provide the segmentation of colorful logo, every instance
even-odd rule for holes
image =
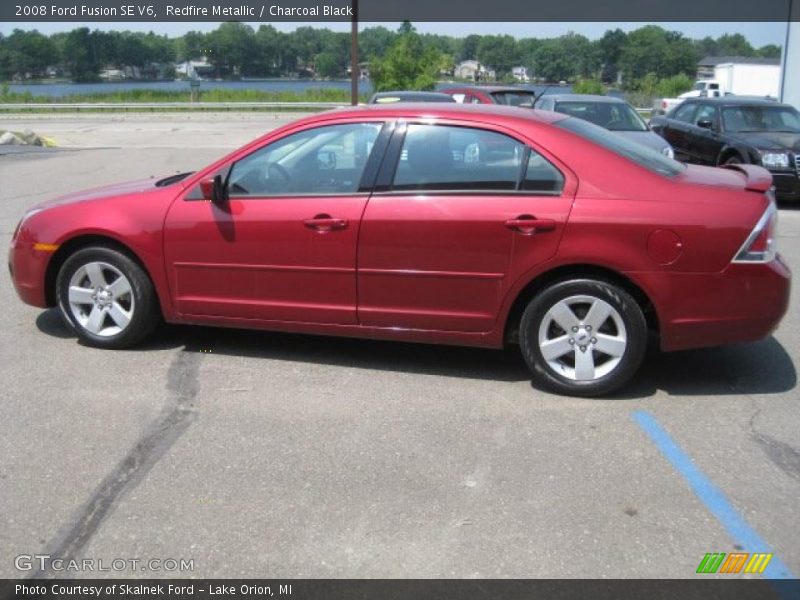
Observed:
[[[708,574],[722,573],[726,574],[751,573],[758,574],[763,573],[773,556],[773,553],[707,553],[701,561],[695,573]]]

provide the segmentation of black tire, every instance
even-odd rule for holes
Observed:
[[[119,349],[131,347],[145,339],[154,329],[160,321],[160,312],[157,299],[153,285],[147,274],[138,263],[125,254],[117,250],[101,246],[81,248],[65,260],[58,273],[56,283],[56,300],[63,319],[77,334],[80,339],[91,346],[108,349]],[[118,298],[130,312],[129,322],[123,327],[117,327],[120,331],[112,333],[116,324],[110,315],[102,318],[102,323],[107,325],[100,334],[94,333],[81,323],[75,314],[69,299],[71,281],[85,271],[87,265],[106,265],[104,273],[113,277],[115,270],[128,280],[130,292]],[[84,307],[84,313],[90,313],[94,306],[88,303]],[[87,277],[84,287],[93,287]],[[112,279],[109,284],[113,284],[116,279]]]
[[[743,162],[739,156],[735,155],[728,157],[724,162],[725,165],[742,164]]]
[[[641,308],[633,297],[619,286],[605,281],[592,279],[573,279],[559,281],[538,292],[525,309],[520,324],[519,339],[522,353],[532,373],[535,384],[549,391],[564,395],[590,397],[608,394],[624,385],[638,370],[646,353],[648,332],[646,321]],[[612,336],[624,335],[626,339],[622,355],[616,358],[594,349],[598,342],[591,332],[587,334],[580,311],[592,305],[573,298],[584,297],[601,300],[611,306],[624,327],[624,332],[617,331],[617,321],[610,317],[603,321],[602,328],[609,328]],[[552,337],[569,337],[571,350],[561,359],[554,360],[562,372],[557,371],[543,356],[539,341],[540,328],[544,328],[546,340],[552,326],[556,330]],[[574,334],[561,328],[548,314],[551,309],[568,299],[574,303],[575,311],[572,316],[577,316],[579,332]],[[592,373],[596,361],[600,363],[597,369],[602,375],[588,380],[577,380],[578,351],[591,353]],[[574,364],[574,374],[570,376],[569,360]],[[581,335],[585,345],[581,345],[577,335]],[[604,368],[611,369],[606,373],[601,373]]]

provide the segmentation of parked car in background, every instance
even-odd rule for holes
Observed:
[[[443,102],[452,103],[456,101],[451,96],[443,93],[418,91],[393,91],[391,92],[383,92],[375,93],[369,101],[369,104],[389,104],[401,102]]]
[[[620,387],[636,373],[645,355],[650,332],[657,335],[664,351],[757,340],[771,333],[787,309],[791,274],[776,251],[773,236],[776,214],[769,173],[758,166],[738,165],[738,171],[684,165],[587,121],[556,113],[495,106],[406,103],[348,108],[316,114],[275,130],[196,172],[79,192],[36,206],[23,217],[12,235],[8,267],[17,293],[25,302],[41,308],[55,306],[84,343],[106,349],[131,347],[144,339],[160,321],[499,348],[517,342],[537,384],[559,393],[583,396],[606,394]],[[481,155],[473,150],[482,144],[491,149]]]
[[[792,106],[758,98],[728,96],[708,99],[689,99],[665,116],[653,117],[650,122],[652,129],[673,146],[676,158],[682,161],[704,165],[719,165],[744,163],[760,165],[768,169],[772,175],[778,200],[800,200],[800,113]]]
[[[467,104],[495,104],[525,107],[532,107],[536,99],[535,93],[531,90],[510,86],[460,86],[443,88],[440,92],[450,95],[457,102]]]
[[[673,151],[669,144],[661,137],[652,132],[650,128],[633,107],[622,99],[606,96],[574,94],[548,94],[540,97],[535,104],[535,108],[553,111],[584,119],[605,128],[631,140],[649,147],[671,158],[673,157]]]

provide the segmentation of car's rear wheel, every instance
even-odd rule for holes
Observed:
[[[533,374],[535,383],[546,389],[562,394],[588,397],[607,394],[625,384],[639,368],[647,348],[647,326],[642,310],[634,298],[619,286],[601,280],[575,279],[555,283],[538,293],[529,303],[522,316],[519,336],[522,352]]]
[[[114,249],[103,247],[89,247],[77,251],[68,258],[60,268],[56,282],[57,302],[63,318],[77,333],[79,337],[90,345],[103,348],[125,348],[136,344],[150,334],[158,322],[158,309],[156,297],[152,283],[140,265],[126,255]]]

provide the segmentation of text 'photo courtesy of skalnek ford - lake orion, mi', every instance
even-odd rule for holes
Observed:
[[[160,598],[429,599],[634,598],[751,600],[800,598],[800,302],[791,280],[800,267],[800,0],[646,3],[576,0],[553,4],[344,0],[340,3],[187,0],[18,0],[0,7],[0,234],[8,268],[0,299],[0,597],[17,599]]]

